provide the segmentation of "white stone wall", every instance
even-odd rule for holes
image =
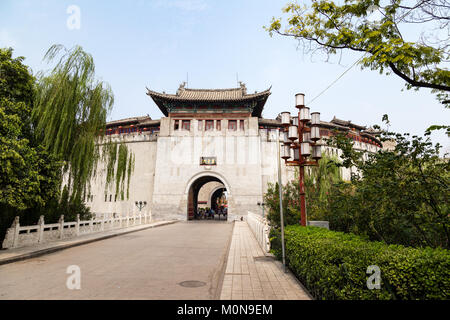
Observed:
[[[148,203],[141,213],[151,211],[153,220],[187,219],[189,189],[196,179],[206,176],[214,177],[224,184],[228,194],[228,207],[229,220],[238,219],[250,212],[261,212],[257,203],[262,201],[269,182],[276,183],[278,179],[277,129],[259,129],[258,118],[252,117],[244,119],[244,130],[240,130],[239,123],[236,131],[229,131],[227,120],[221,120],[221,130],[216,130],[218,122],[214,121],[214,130],[205,132],[205,123],[202,124],[202,130],[198,129],[199,120],[191,120],[190,130],[183,130],[180,122],[179,129],[175,131],[175,119],[161,118],[159,133],[138,133],[115,136],[116,141],[124,141],[135,156],[135,166],[130,185],[130,199],[122,201],[114,198],[115,190],[108,190],[105,203],[105,185],[106,175],[104,164],[99,165],[98,173],[91,185],[91,193],[95,198],[87,203],[95,213],[116,213],[124,215],[139,213],[134,201],[144,201]],[[295,178],[295,167],[286,167],[281,160],[283,184]],[[217,165],[205,166],[200,165],[200,157],[217,157]],[[355,148],[372,152],[376,151],[377,147],[369,144],[357,142]],[[339,156],[341,151],[324,146],[323,151]],[[350,180],[350,169],[343,169],[343,178]]]
[[[146,201],[148,205],[141,210],[142,214],[146,214],[150,212],[154,185],[154,177],[156,156],[157,134],[153,134],[146,132],[147,133],[136,134],[138,133],[113,136],[113,141],[126,143],[128,150],[134,154],[135,160],[135,166],[134,171],[131,177],[129,191],[129,200],[126,196],[126,184],[125,187],[125,197],[122,201],[119,195],[115,200],[115,183],[107,190],[105,190],[106,178],[106,170],[105,163],[99,162],[96,175],[91,184],[91,194],[93,197],[93,201],[88,200],[87,203],[90,207],[92,211],[100,216],[113,214],[125,216],[139,213],[139,209],[135,206],[135,201]],[[125,184],[128,182],[125,178]]]
[[[188,192],[191,185],[198,178],[205,176],[211,176],[220,180],[225,186],[228,192],[229,218],[244,216],[249,209],[258,209],[256,203],[262,199],[261,160],[261,145],[258,133],[258,118],[246,118],[244,124],[244,131],[240,130],[239,125],[237,131],[229,131],[227,121],[222,119],[221,131],[214,130],[210,131],[198,130],[198,121],[193,119],[190,131],[181,130],[175,131],[173,120],[169,118],[162,118],[161,123],[161,132],[158,138],[157,157],[155,171],[155,187],[153,197],[153,213],[155,217],[160,216],[182,219],[187,219]],[[217,158],[217,165],[211,166],[200,166],[200,158],[209,156]]]
[[[278,159],[278,155],[277,144],[278,134],[276,129],[260,129],[261,149],[262,159],[261,168],[262,174],[261,178],[262,184],[261,199],[257,201],[263,201],[263,196],[267,191],[268,183],[278,183],[278,161],[281,161],[281,176],[282,184],[285,184],[295,178],[295,167],[291,166],[285,166],[283,158]],[[248,211],[259,212],[260,208]]]

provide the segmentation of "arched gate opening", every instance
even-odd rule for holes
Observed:
[[[227,194],[227,190],[223,181],[214,176],[201,176],[194,181],[189,188],[188,195],[187,218],[189,220],[211,219],[218,220],[227,220],[228,214],[228,204],[226,198]],[[199,201],[199,195],[202,188],[211,183],[209,182],[217,182],[221,185],[218,188],[216,184],[214,189],[209,194],[207,189],[206,191],[209,201]],[[202,193],[206,193],[204,189]]]

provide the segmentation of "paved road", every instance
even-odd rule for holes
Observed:
[[[0,299],[196,299],[217,299],[220,289],[216,290],[220,283],[228,246],[232,232],[232,224],[225,222],[202,222],[183,222],[137,232],[68,249],[36,258],[0,266]],[[67,290],[66,281],[69,276],[66,272],[69,265],[78,265],[81,271],[81,290]],[[200,287],[185,287],[178,284],[185,281],[200,281],[206,284]]]

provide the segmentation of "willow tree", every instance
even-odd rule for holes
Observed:
[[[89,187],[89,182],[94,175],[102,151],[110,148],[101,148],[99,133],[105,130],[107,116],[112,109],[114,98],[111,88],[107,83],[95,79],[95,67],[93,57],[78,46],[68,50],[60,45],[54,45],[49,49],[44,58],[48,63],[56,61],[56,65],[48,72],[38,74],[38,85],[35,104],[32,115],[36,125],[36,132],[42,140],[44,145],[49,152],[65,162],[61,171],[67,178],[68,189],[72,199],[81,199],[85,197]],[[107,163],[111,161],[115,163],[115,154],[112,158],[108,153],[105,159]]]
[[[106,164],[106,177],[105,192],[112,189],[115,190],[115,195],[117,199],[120,196],[121,201],[125,199],[125,178],[127,178],[126,189],[126,198],[129,199],[129,188],[132,174],[134,170],[135,160],[134,156],[123,143],[119,144],[113,142],[110,140],[103,144],[103,160]]]
[[[311,220],[326,220],[329,208],[329,204],[331,196],[332,190],[339,183],[343,182],[340,169],[338,165],[335,165],[340,161],[335,157],[331,157],[324,155],[322,159],[319,160],[319,165],[315,167],[310,167],[305,177],[305,188],[308,218]]]

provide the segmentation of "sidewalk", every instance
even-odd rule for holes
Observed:
[[[58,241],[54,241],[22,248],[4,250],[0,250],[0,265],[6,264],[22,260],[36,257],[42,255],[92,242],[102,240],[121,235],[129,233],[165,225],[174,223],[178,221],[160,221],[156,222],[153,222],[149,224],[141,225],[127,228],[117,229],[85,235],[74,238],[66,239]]]
[[[220,299],[225,300],[231,299],[236,300],[250,300],[254,299],[261,300],[265,299],[276,300],[310,300],[312,299],[295,277],[290,272],[284,273],[280,262],[269,256],[265,257],[263,252],[250,229],[245,221],[236,221],[233,232]]]

